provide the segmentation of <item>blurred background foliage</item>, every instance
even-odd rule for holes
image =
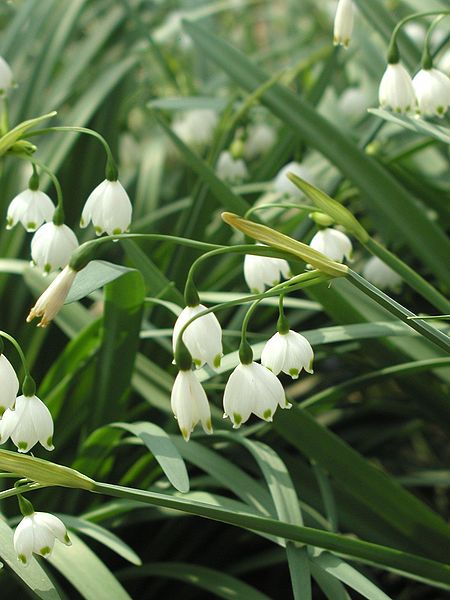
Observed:
[[[57,109],[53,124],[87,126],[104,134],[119,159],[120,177],[134,203],[133,232],[161,232],[231,245],[239,239],[220,219],[221,210],[231,209],[225,198],[218,198],[155,121],[155,111],[175,127],[188,109],[214,109],[219,124],[206,145],[184,140],[213,169],[219,152],[257,123],[270,124],[277,137],[271,148],[246,160],[250,178],[233,189],[245,206],[278,198],[272,182],[282,166],[293,160],[301,162],[309,180],[345,204],[377,238],[445,294],[449,289],[444,277],[450,194],[448,143],[385,122],[365,110],[377,105],[377,84],[384,70],[387,40],[397,20],[424,5],[418,1],[360,1],[351,48],[346,52],[333,48],[330,35],[336,2],[307,0],[70,0],[20,0],[0,3],[0,53],[12,67],[17,85],[8,98],[11,124]],[[272,446],[287,466],[301,504],[305,525],[335,531],[445,563],[449,538],[444,521],[449,517],[448,363],[437,365],[444,355],[430,343],[401,326],[384,310],[340,280],[286,302],[292,328],[308,333],[316,351],[315,374],[285,385],[290,400],[306,409],[277,415],[273,426],[252,422],[239,433]],[[25,324],[25,314],[47,282],[29,266],[29,236],[19,227],[0,236],[1,328],[19,338],[55,420],[55,450],[48,460],[72,466],[96,479],[176,494],[142,436],[109,423],[153,422],[167,432],[189,468],[191,497],[241,508],[243,503],[264,514],[271,502],[266,483],[251,455],[230,436],[196,434],[188,445],[181,440],[168,403],[175,370],[171,365],[171,330],[176,316],[165,307],[144,302],[144,295],[183,305],[182,291],[187,270],[199,252],[163,243],[122,243],[109,247],[103,258],[140,269],[143,279],[131,272],[85,300],[66,306],[51,327],[44,331]],[[56,547],[50,566],[41,562],[62,598],[155,598],[180,594],[184,598],[292,598],[286,552],[271,541],[244,530],[171,511],[55,487],[32,494],[36,509],[59,513],[74,533],[74,547],[66,553]],[[371,203],[369,190],[380,184],[375,177],[362,188],[331,157],[318,149],[316,139],[303,135],[280,117],[276,97],[256,99],[238,119],[232,120],[255,87],[244,63],[230,61],[226,70],[182,29],[183,18],[235,46],[270,77],[275,75],[358,149],[398,183],[421,218],[415,225],[424,234],[411,244],[399,227],[409,208],[394,221]],[[82,242],[93,232],[77,228],[81,209],[91,190],[104,178],[104,157],[97,141],[71,132],[29,138],[38,146],[37,156],[57,173],[63,186],[67,220]],[[355,570],[313,572],[313,598],[384,598],[436,600],[445,596],[445,590],[354,561]],[[239,256],[209,260],[197,277],[202,299],[208,305],[246,291]],[[0,219],[4,221],[10,199],[27,185],[30,167],[11,156],[1,160]],[[269,225],[309,242],[316,227],[306,212],[270,210],[258,213]],[[261,307],[251,322],[250,341],[256,345],[273,334],[277,312],[273,305]],[[202,377],[212,404],[215,429],[229,428],[220,418],[223,377],[204,370]],[[221,314],[226,355],[235,351],[244,307]],[[404,60],[411,70],[418,66],[425,29],[418,26],[401,39]],[[396,299],[416,313],[433,314],[436,310],[405,284]],[[2,597],[23,594],[26,586],[6,568],[0,571]],[[441,60],[449,46],[448,25],[436,28],[434,48]],[[1,504],[10,525],[16,523],[17,507],[13,498]],[[354,269],[360,272],[368,254],[356,245]],[[424,257],[420,246],[436,245],[435,261]],[[446,1],[428,0],[426,9],[449,9]],[[379,587],[357,584],[359,575],[367,577]],[[236,364],[225,358],[223,373]]]

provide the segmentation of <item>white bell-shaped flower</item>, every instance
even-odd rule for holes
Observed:
[[[277,407],[289,408],[291,404],[287,402],[282,384],[274,374],[261,364],[253,362],[249,364],[240,363],[231,374],[226,385],[223,398],[224,418],[229,417],[233,424],[233,428],[238,428],[247,421],[252,413],[267,421],[272,421]]]
[[[247,130],[247,137],[244,150],[244,155],[247,160],[251,160],[266,153],[271,148],[272,148],[276,141],[276,132],[273,126],[264,123],[256,123],[249,126]]]
[[[415,76],[413,80],[413,84],[417,100],[418,108],[418,112],[424,116],[437,116],[443,118],[450,104],[450,81],[449,77],[437,69],[432,68],[430,69],[421,69]]]
[[[39,190],[26,189],[17,195],[11,202],[7,211],[7,229],[12,229],[19,221],[28,232],[33,232],[40,227],[42,223],[51,221],[55,210],[55,206],[48,195]]]
[[[14,533],[13,544],[19,560],[22,564],[27,565],[31,559],[33,552],[47,558],[53,550],[55,539],[70,547],[71,543],[65,525],[59,518],[49,513],[41,512],[34,512],[24,517],[18,525]]]
[[[0,422],[0,444],[4,443],[10,438],[18,449],[18,451],[24,453],[29,451],[39,442],[46,450],[53,450],[53,435],[54,429],[53,420],[50,411],[42,401],[35,395],[31,396],[20,395],[16,400],[14,411],[10,408],[6,410]]]
[[[319,230],[313,237],[309,245],[314,249],[320,252],[332,260],[342,263],[344,258],[351,262],[352,256],[352,244],[347,235],[340,231],[332,228],[325,228]]]
[[[194,363],[196,367],[200,368],[206,363],[212,368],[219,368],[222,355],[222,330],[219,322],[214,313],[209,313],[194,320],[186,329],[183,334],[183,341],[192,357]],[[204,305],[200,304],[196,306],[186,306],[180,314],[174,326],[172,341],[174,354],[180,331],[188,321],[196,315],[206,310]]]
[[[13,75],[10,67],[3,57],[0,56],[0,93],[3,93],[12,86],[13,80]]]
[[[366,263],[363,270],[363,276],[371,283],[380,289],[390,289],[394,291],[399,291],[402,283],[402,277],[379,258],[377,256],[373,256]]]
[[[240,183],[248,177],[248,171],[244,161],[239,158],[235,159],[229,151],[222,151],[219,156],[216,167],[216,173],[219,178],[231,184],[236,184]]]
[[[300,198],[302,194],[301,190],[286,176],[290,172],[304,180],[310,183],[313,183],[313,178],[308,168],[307,168],[302,164],[293,160],[280,169],[274,180],[273,187],[275,192],[288,195],[295,198]]]
[[[106,179],[92,191],[87,200],[83,209],[80,222],[80,226],[85,229],[91,220],[97,235],[100,235],[105,232],[109,235],[118,235],[127,231],[130,225],[132,216],[132,206],[128,195],[126,191],[118,180],[112,181]]]
[[[208,434],[212,434],[212,428],[210,408],[206,394],[194,371],[188,370],[180,370],[175,380],[171,395],[171,407],[183,437],[187,441],[198,422],[201,422],[204,431]]]
[[[266,286],[271,287],[279,283],[282,276],[285,280],[291,277],[289,263],[283,259],[247,254],[244,260],[244,276],[249,289],[254,293],[262,293]]]
[[[31,310],[26,320],[30,322],[37,317],[42,317],[38,326],[44,328],[49,324],[62,307],[69,292],[76,276],[77,272],[69,266],[66,266],[56,277],[48,287],[37,300],[34,306]]]
[[[345,48],[348,48],[350,42],[353,29],[353,13],[354,9],[352,0],[339,0],[334,21],[334,28],[333,39],[334,45],[341,45]]]
[[[409,113],[414,111],[417,103],[414,89],[410,75],[402,64],[398,62],[388,64],[387,68],[381,80],[379,88],[379,101],[381,108],[389,109],[401,114]]]
[[[34,264],[46,274],[50,273],[66,266],[70,259],[71,255],[78,246],[78,241],[73,231],[65,224],[57,225],[52,221],[41,226],[34,235],[31,242],[31,255]]]
[[[19,387],[19,382],[15,371],[9,360],[5,356],[4,354],[0,354],[0,419],[6,409],[11,408],[15,402]]]
[[[294,331],[290,330],[286,333],[277,333],[268,340],[263,349],[261,356],[261,363],[277,376],[281,371],[295,379],[297,379],[302,369],[305,369],[308,373],[313,373],[313,364],[314,354],[311,346],[308,340],[304,336]]]
[[[218,117],[215,111],[208,109],[196,109],[177,114],[172,124],[172,129],[176,134],[186,145],[199,148],[208,145],[212,140],[218,121]]]

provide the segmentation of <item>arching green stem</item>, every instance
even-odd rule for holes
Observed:
[[[433,68],[433,59],[431,51],[431,37],[433,32],[435,28],[448,14],[442,14],[433,20],[427,31],[423,51],[421,62],[422,68],[428,70]]]
[[[54,126],[56,127],[51,127],[35,130],[27,134],[28,137],[55,132],[63,132],[82,133],[93,137],[100,141],[105,151],[107,158],[106,175],[106,179],[114,181],[118,179],[118,169],[109,145],[105,138],[97,132],[88,128],[75,126]]]
[[[409,15],[398,22],[392,33],[387,56],[389,64],[394,64],[398,63],[400,59],[398,47],[397,42],[397,36],[400,30],[407,22],[420,18],[424,17],[437,15],[444,16],[450,14],[450,11],[441,11],[435,11],[419,12]]]
[[[14,337],[9,334],[5,332],[0,330],[0,337],[6,339],[13,345],[17,352],[19,356],[25,373],[25,377],[30,376],[29,370],[25,356],[23,351],[20,345]],[[3,348],[0,349],[3,351]]]

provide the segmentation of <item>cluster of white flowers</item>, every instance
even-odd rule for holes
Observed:
[[[380,83],[379,92],[379,100],[381,108],[387,108],[401,114],[412,113],[416,112],[424,116],[431,116],[444,117],[450,104],[450,78],[439,70],[433,67],[420,69],[413,80],[406,69],[399,61],[388,65]]]

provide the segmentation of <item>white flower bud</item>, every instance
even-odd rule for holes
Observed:
[[[352,0],[339,0],[336,12],[334,24],[334,32],[333,39],[334,45],[342,45],[346,49],[349,45],[353,28],[353,5]]]
[[[400,62],[393,64],[388,64],[385,72],[381,80],[379,88],[379,102],[382,109],[389,109],[401,114],[409,113],[415,110],[417,102],[411,78],[409,74]]]
[[[191,355],[196,367],[200,368],[206,363],[212,368],[219,368],[222,355],[222,330],[219,322],[216,316],[212,312],[208,314],[198,318],[187,327],[183,334],[183,341]],[[194,307],[190,306],[185,307],[177,319],[174,328],[172,341],[174,354],[175,353],[177,341],[181,330],[188,321],[196,315],[206,310],[204,305],[200,304]]]
[[[32,552],[48,558],[51,553],[56,539],[70,547],[71,543],[66,528],[62,521],[57,517],[49,513],[41,512],[34,512],[24,517],[17,527],[14,533],[13,543],[18,559],[23,565],[27,565],[32,557]]]
[[[7,210],[7,229],[12,229],[19,221],[28,232],[33,232],[40,227],[42,223],[51,221],[55,207],[49,196],[43,192],[39,190],[26,189],[13,198]]]
[[[345,257],[350,262],[352,258],[352,244],[347,235],[340,231],[332,228],[326,228],[318,231],[313,237],[310,243],[310,247],[320,252],[329,258],[337,262],[342,263]]]
[[[14,405],[19,387],[19,382],[15,371],[9,360],[8,360],[3,353],[0,356],[0,419],[6,409],[10,408]]]
[[[8,407],[0,421],[0,444],[4,443],[10,438],[17,447],[19,452],[25,453],[32,449],[38,441],[46,450],[53,450],[54,448],[52,439],[54,430],[53,420],[50,411],[42,401],[36,396],[26,396],[22,395],[16,398],[14,411]]]
[[[132,216],[132,206],[128,194],[119,181],[111,181],[106,179],[92,191],[87,200],[83,209],[80,222],[80,226],[85,229],[91,220],[97,235],[100,235],[105,232],[109,235],[118,235],[127,231],[130,225]]]
[[[215,111],[208,109],[197,109],[188,111],[176,115],[172,124],[172,129],[181,140],[188,146],[201,148],[209,144],[212,140],[218,121],[218,117]]]
[[[399,291],[402,283],[402,277],[376,256],[372,256],[366,263],[363,270],[363,276],[371,283],[380,289],[391,289],[394,291]]]
[[[188,371],[180,370],[175,380],[171,395],[171,407],[184,439],[188,441],[191,433],[200,420],[204,431],[208,434],[212,434],[212,427],[210,409],[206,394],[194,371]]]
[[[276,132],[273,127],[265,123],[257,123],[249,126],[247,130],[247,137],[244,150],[244,155],[247,160],[251,160],[266,153],[276,142]]]
[[[274,180],[273,187],[275,192],[288,195],[295,198],[300,198],[302,195],[302,191],[286,176],[290,172],[310,183],[313,183],[313,178],[310,172],[303,164],[293,161],[292,161],[280,169]]]
[[[62,307],[76,276],[77,272],[67,265],[56,277],[38,299],[27,317],[27,322],[31,322],[35,317],[42,317],[38,327],[46,328],[49,323],[56,315]]]
[[[263,366],[255,362],[249,364],[240,363],[231,374],[225,388],[223,401],[224,411],[224,418],[229,417],[233,424],[233,428],[238,428],[247,421],[252,413],[267,421],[272,421],[277,407],[289,408],[291,404],[287,402],[282,384],[274,374]]]
[[[291,276],[289,264],[286,260],[276,258],[247,254],[244,260],[244,276],[249,289],[254,293],[262,293],[266,286],[271,287],[279,283],[281,276],[287,279]]]
[[[278,332],[268,340],[263,349],[261,356],[261,363],[277,376],[281,371],[289,375],[294,379],[297,379],[302,369],[310,373],[314,373],[312,367],[314,356],[312,348],[308,340],[300,334],[291,330],[284,334]]]
[[[216,173],[219,178],[231,184],[236,184],[240,183],[248,177],[248,172],[245,163],[242,159],[234,159],[229,151],[222,151],[219,156],[216,167]]]
[[[445,74],[434,68],[429,69],[422,69],[414,76],[413,83],[418,105],[418,112],[424,116],[436,116],[443,118],[447,110],[450,103],[450,79]]]
[[[31,242],[31,254],[33,262],[39,268],[46,274],[50,273],[66,266],[70,259],[71,255],[78,246],[78,241],[73,231],[67,225],[56,225],[52,221],[41,226],[34,235]]]

